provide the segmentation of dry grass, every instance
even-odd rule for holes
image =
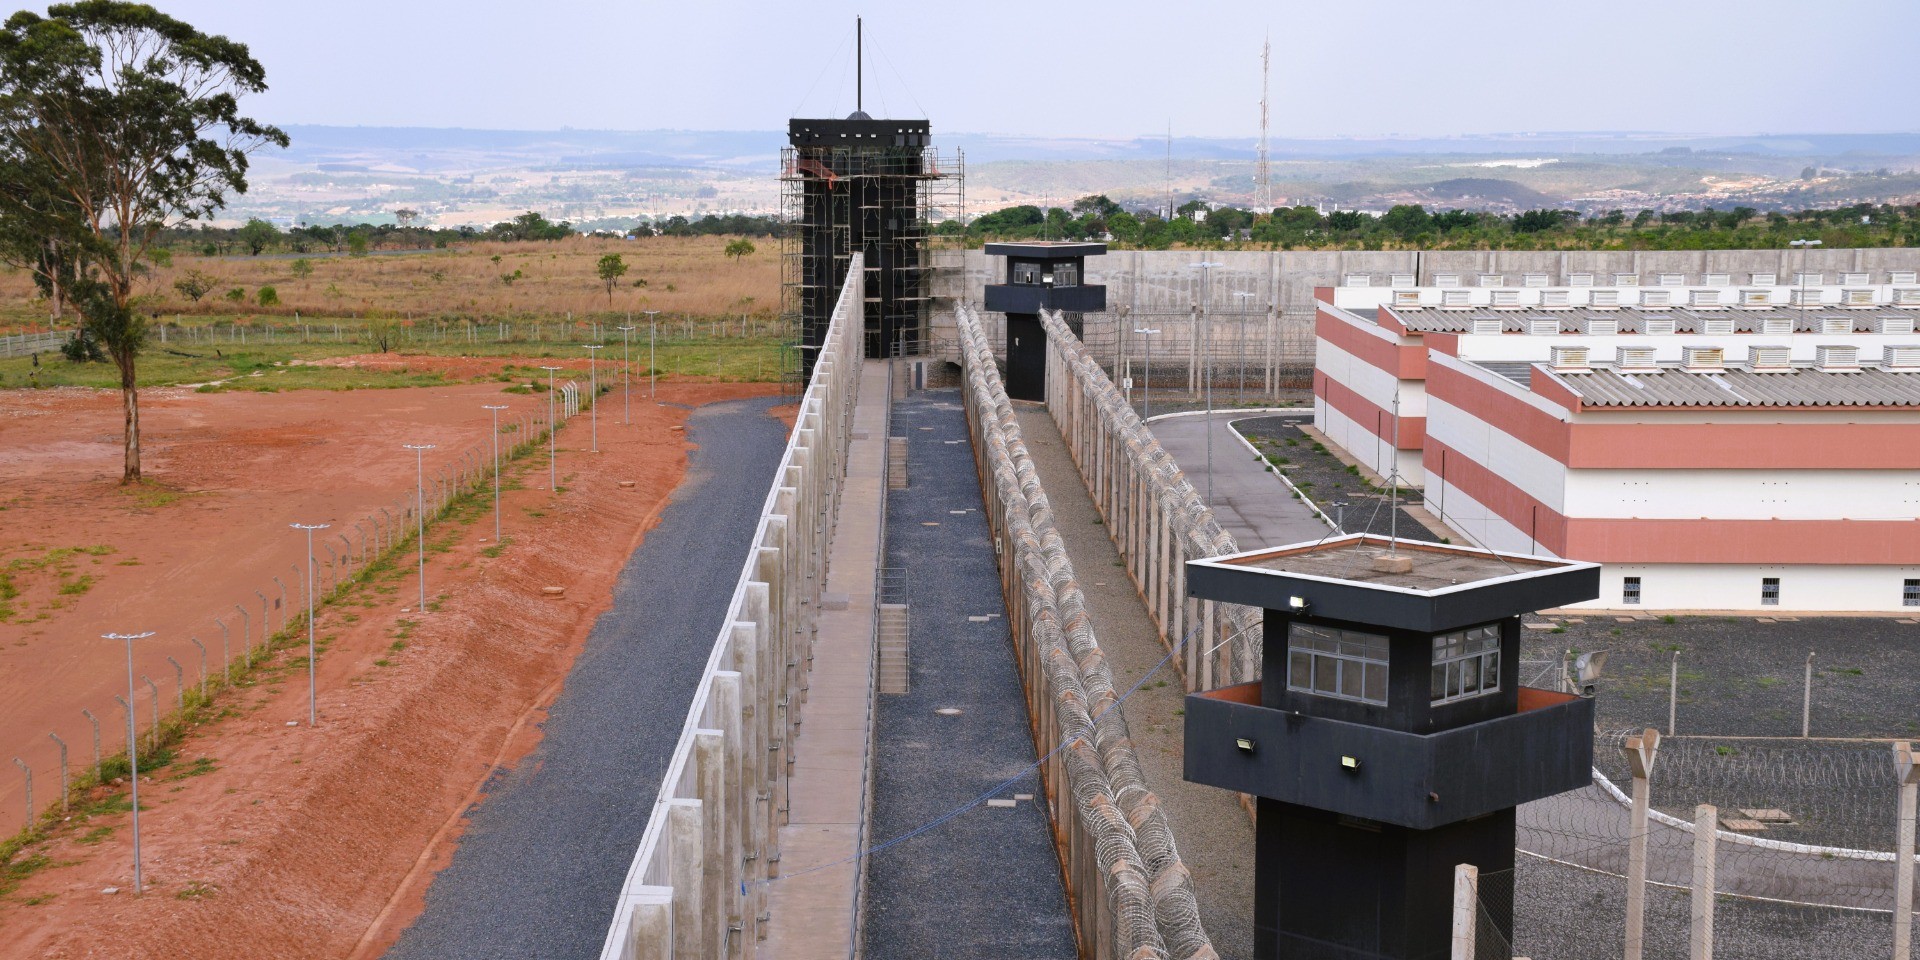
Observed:
[[[311,255],[312,276],[296,278],[292,258],[207,258],[179,255],[143,286],[149,311],[167,315],[280,318],[364,317],[371,312],[401,317],[506,319],[625,314],[645,310],[712,318],[746,313],[770,316],[777,312],[780,271],[776,240],[756,239],[757,253],[733,262],[722,256],[727,237],[657,237],[626,241],[577,237],[555,242],[478,243],[445,250],[357,257]],[[45,328],[47,309],[25,271],[0,269],[0,332]],[[172,286],[186,271],[197,269],[216,279],[215,292],[197,303],[188,302]],[[599,258],[609,252],[622,255],[630,271],[618,281],[611,303],[595,269]],[[256,297],[261,286],[274,286],[281,302],[277,307],[259,307]],[[236,303],[223,298],[234,287],[245,291],[247,301]],[[519,273],[510,284],[501,278]]]

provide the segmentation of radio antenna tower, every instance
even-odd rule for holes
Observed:
[[[1263,88],[1260,103],[1260,140],[1258,148],[1256,176],[1256,211],[1269,214],[1273,208],[1273,196],[1271,187],[1269,153],[1269,114],[1270,38],[1263,40],[1262,62]]]

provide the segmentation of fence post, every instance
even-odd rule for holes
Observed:
[[[58,745],[60,761],[61,786],[60,793],[61,805],[63,814],[67,812],[69,808],[68,794],[69,790],[68,757],[67,744],[56,734],[51,732],[47,735]]]
[[[1920,766],[1916,765],[1910,742],[1898,742],[1893,745],[1895,765],[1899,784],[1899,796],[1897,838],[1895,854],[1896,874],[1894,911],[1894,960],[1907,960],[1911,957],[1912,911],[1914,887],[1914,864],[1916,837],[1916,798],[1920,791]]]
[[[169,653],[165,658],[174,669],[176,674],[176,697],[178,710],[184,711],[184,672],[182,666]]]
[[[190,636],[190,640],[198,649],[200,660],[200,671],[199,688],[201,696],[205,699],[206,693],[207,669],[207,653],[204,644],[195,637]]]
[[[99,726],[97,717],[91,713],[90,709],[82,708],[81,712],[90,722],[92,729],[92,734],[94,765],[96,769],[96,782],[100,779],[102,771],[101,766],[102,762],[100,742]]]
[[[1714,954],[1714,921],[1716,874],[1717,829],[1718,819],[1717,808],[1709,803],[1696,806],[1692,872],[1690,954],[1691,960],[1711,960]]]
[[[1803,691],[1803,710],[1801,738],[1809,738],[1810,720],[1811,689],[1813,674],[1813,662],[1816,654],[1811,650],[1807,656],[1805,668],[1805,677]]]
[[[1632,782],[1632,811],[1630,824],[1626,924],[1623,960],[1642,960],[1644,945],[1644,918],[1650,788],[1648,779],[1656,758],[1659,739],[1658,731],[1648,727],[1641,734],[1627,738],[1624,750],[1631,766]]]
[[[1476,923],[1477,919],[1479,874],[1477,866],[1470,864],[1458,864],[1455,869],[1454,882],[1450,960],[1474,960],[1476,949]]]
[[[152,725],[150,735],[154,749],[159,747],[160,710],[160,696],[158,686],[148,675],[141,674],[141,679],[149,685],[152,696]]]
[[[669,882],[673,889],[672,956],[690,958],[703,957],[704,913],[703,883],[704,866],[702,810],[701,800],[677,799],[668,800]]]
[[[30,831],[33,825],[34,811],[32,792],[32,771],[19,757],[14,757],[13,762],[23,773],[25,784],[25,799],[26,805],[24,817],[25,829]]]
[[[1677,670],[1678,650],[1676,649],[1672,654],[1670,666],[1670,687],[1669,720],[1667,732],[1668,737],[1674,735],[1676,731],[1677,703]]]

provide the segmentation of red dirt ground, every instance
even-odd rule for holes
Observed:
[[[447,598],[433,614],[407,612],[418,585],[411,574],[321,613],[320,727],[307,728],[303,669],[275,671],[222,701],[235,710],[191,733],[175,766],[141,782],[147,895],[133,898],[125,815],[95,816],[86,829],[113,828],[88,844],[72,830],[40,850],[56,865],[31,875],[0,907],[0,957],[179,956],[189,943],[200,956],[336,957],[376,951],[406,926],[490,769],[522,755],[624,562],[685,471],[684,410],[636,402],[633,428],[601,422],[600,456],[587,454],[582,420],[561,432],[562,496],[544,490],[544,456],[519,466],[529,488],[505,495],[506,550],[490,559],[491,517],[475,519],[449,552],[429,557],[428,592]],[[218,656],[218,631],[208,618],[244,599],[258,618],[254,586],[301,556],[289,521],[351,522],[412,486],[405,441],[433,441],[449,456],[486,438],[485,403],[509,402],[514,416],[545,399],[501,394],[497,384],[429,389],[261,394],[144,393],[148,474],[183,494],[170,503],[117,486],[117,396],[87,390],[0,393],[1,559],[45,557],[47,548],[109,546],[114,553],[67,555],[67,578],[98,577],[83,596],[54,593],[60,574],[43,569],[14,602],[19,622],[0,624],[0,748],[34,758],[37,803],[49,803],[58,781],[48,729],[66,738],[76,767],[91,762],[91,736],[80,706],[101,717],[106,752],[122,746],[122,647],[88,638],[110,630],[156,629],[135,664],[173,696],[170,654],[197,673],[191,630]],[[661,400],[691,404],[771,392],[771,386],[661,384]],[[405,620],[417,620],[401,652],[390,649]],[[18,778],[0,798],[20,812]],[[566,586],[565,599],[540,599],[545,585]],[[212,772],[187,774],[203,756]]]

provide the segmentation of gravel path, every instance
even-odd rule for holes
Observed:
[[[1229,791],[1187,782],[1183,777],[1183,685],[1175,666],[1169,662],[1154,678],[1126,700],[1122,710],[1147,783],[1164,804],[1181,856],[1191,873],[1205,927],[1221,957],[1233,960],[1252,957],[1253,852],[1254,834],[1251,820]],[[1083,590],[1095,633],[1121,688],[1131,687],[1167,656],[1163,646],[1050,416],[1041,408],[1016,403],[1022,432],[1054,511],[1056,523]]]
[[[910,692],[879,696],[871,835],[878,844],[907,834],[979,797],[1004,780],[1019,778],[995,798],[1040,797],[1040,777],[1030,769],[1036,755],[1010,641],[997,567],[957,389],[921,392],[894,404],[892,433],[909,439],[909,488],[889,492],[885,563],[906,575],[909,608]],[[868,863],[864,955],[875,959],[980,956],[989,944],[998,956],[1072,958],[1076,947],[1045,807],[1035,800],[1018,800],[1012,808],[983,805],[874,857]]]
[[[599,619],[548,716],[538,748],[489,784],[452,859],[428,889],[425,909],[386,956],[397,958],[464,958],[585,957],[597,955],[619,890],[735,582],[784,442],[785,426],[765,413],[779,397],[702,406],[689,420],[689,435],[698,446],[674,498],[621,573],[611,610]]]

